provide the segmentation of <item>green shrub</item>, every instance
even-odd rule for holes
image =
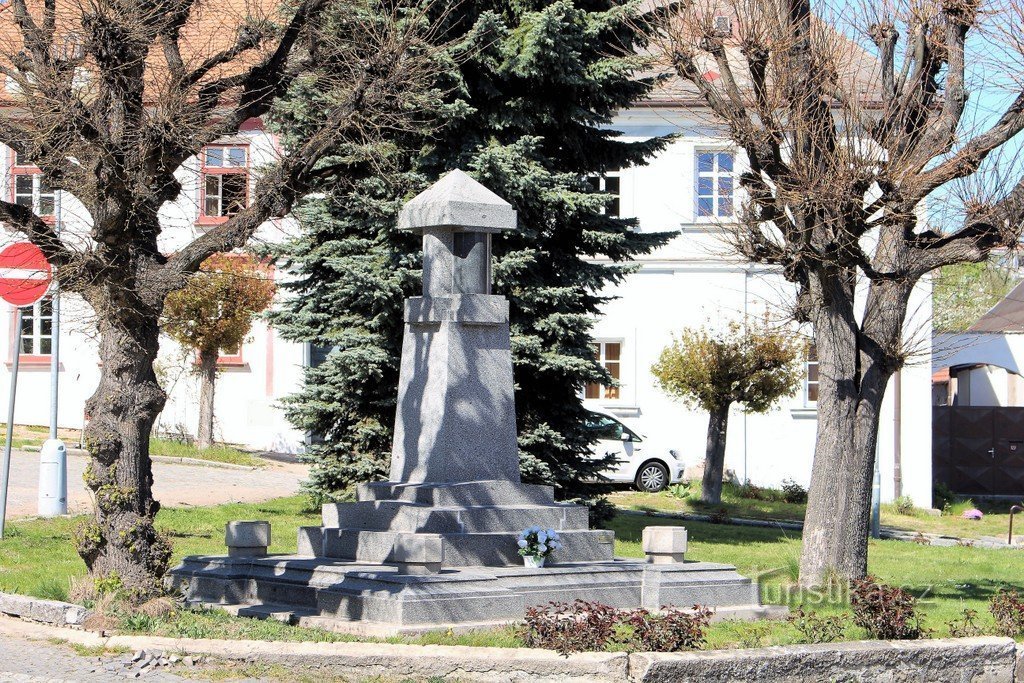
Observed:
[[[940,510],[945,510],[948,505],[952,505],[956,500],[956,496],[945,482],[935,482],[933,486],[933,505]]]
[[[950,636],[959,638],[974,637],[979,636],[983,634],[983,629],[978,625],[976,621],[978,614],[976,610],[967,608],[963,610],[961,617],[950,622],[949,627]]]
[[[783,501],[787,503],[798,504],[806,504],[808,497],[808,493],[806,489],[798,483],[790,479],[784,479],[782,483],[782,489]]]
[[[915,507],[913,501],[909,496],[902,495],[894,500],[894,507],[896,512],[901,515],[908,516],[913,515],[915,511]]]
[[[692,611],[683,611],[670,606],[655,614],[643,608],[632,610],[619,610],[600,603],[577,600],[572,603],[553,603],[528,608],[520,634],[528,646],[555,650],[564,655],[584,651],[602,651],[614,643],[632,651],[653,652],[672,652],[702,648],[706,644],[705,634],[713,612],[696,604]]]
[[[1002,589],[991,599],[989,609],[995,620],[997,631],[1000,635],[1016,638],[1024,633],[1024,599],[1014,590]]]
[[[799,631],[802,637],[802,642],[816,644],[833,642],[842,638],[845,633],[845,624],[843,618],[839,616],[822,616],[813,611],[805,612],[802,606],[788,617],[788,621]]]
[[[924,634],[916,608],[916,599],[908,592],[900,587],[890,586],[869,575],[865,579],[851,581],[850,598],[855,624],[866,629],[873,638],[888,640],[907,640],[920,638]]]

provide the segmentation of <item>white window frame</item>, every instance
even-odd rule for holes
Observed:
[[[812,385],[820,391],[820,365],[813,342],[809,342],[804,355],[803,372],[803,402],[805,407],[812,409],[817,408],[817,399],[812,400],[810,397],[810,389]],[[813,365],[817,379],[812,380],[810,372]]]
[[[52,302],[48,296],[37,302],[30,307],[26,306],[22,312],[22,321],[23,329],[27,322],[31,327],[27,335],[23,330],[21,341],[20,356],[31,356],[46,357],[52,355],[53,327],[53,317]],[[50,334],[43,334],[42,325],[45,320],[50,320]],[[42,342],[50,339],[50,351],[42,351]],[[45,315],[43,309],[45,303],[49,308]]]
[[[609,193],[607,180],[611,178],[617,179],[618,189],[614,194],[618,207],[618,211],[613,213],[609,212],[607,202],[600,213],[616,218],[622,218],[622,178],[621,171],[610,171],[600,175],[593,175],[588,177],[592,187],[598,192],[605,193]]]
[[[738,200],[738,178],[739,174],[737,170],[738,156],[736,150],[730,147],[700,146],[694,148],[693,165],[693,203],[694,219],[696,223],[733,222],[737,220]],[[729,215],[719,215],[720,199],[726,195],[719,194],[719,182],[720,178],[730,178],[732,182],[732,206]],[[712,171],[700,171],[700,157],[704,154],[712,154]],[[722,171],[719,166],[719,157],[722,153],[732,157],[732,169],[728,171]],[[712,194],[700,194],[700,187],[701,179],[710,178],[712,187]],[[702,198],[712,200],[711,215],[702,215],[700,205]]]
[[[251,150],[249,145],[244,143],[234,144],[223,143],[207,145],[200,153],[201,198],[200,220],[219,222],[228,220],[232,216],[225,213],[223,190],[225,176],[236,175],[241,177],[244,194],[243,208],[249,205],[250,193]],[[243,154],[240,161],[231,162],[231,151],[239,151]],[[216,201],[215,213],[207,212],[208,201]],[[216,178],[216,192],[209,192],[211,178]],[[216,156],[213,152],[219,152],[219,160]]]
[[[43,191],[42,185],[44,178],[41,172],[26,173],[20,172],[11,174],[13,189],[13,195],[14,203],[19,203],[18,199],[22,197],[29,197],[29,203],[24,205],[30,207],[35,214],[40,217],[54,217],[56,210],[56,190],[51,189],[47,192]],[[19,192],[18,180],[22,178],[30,178],[32,186],[30,193]],[[52,210],[45,213],[40,210],[43,198],[49,198]]]
[[[618,364],[618,386],[613,387],[597,383],[588,383],[584,388],[584,400],[621,401],[623,385],[624,341],[620,338],[604,338],[593,340],[592,344],[598,346],[598,355],[596,359],[601,367],[606,369],[609,362]],[[619,348],[619,354],[618,359],[609,361],[607,357],[607,348],[608,344],[617,344]],[[599,396],[588,398],[586,394],[590,384],[597,384]],[[616,396],[607,396],[609,390],[616,392]]]

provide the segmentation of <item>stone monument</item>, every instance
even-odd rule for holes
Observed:
[[[521,618],[526,606],[580,598],[622,607],[705,604],[736,615],[759,616],[758,588],[728,565],[682,561],[686,537],[669,531],[653,534],[665,548],[651,546],[648,561],[614,559],[614,533],[589,529],[586,507],[555,502],[552,487],[520,483],[507,299],[491,293],[491,236],[516,227],[516,213],[508,203],[457,169],[409,202],[400,214],[398,227],[423,236],[423,295],[406,300],[404,335],[390,481],[358,485],[356,502],[323,505],[321,526],[300,528],[297,555],[190,557],[172,571],[172,581],[194,602],[219,605],[234,612],[364,633],[383,633],[508,622]],[[549,568],[524,568],[516,542],[519,531],[534,525],[557,529],[564,545],[549,557]]]

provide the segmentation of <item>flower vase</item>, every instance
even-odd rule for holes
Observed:
[[[526,555],[523,556],[524,562],[525,567],[530,568],[543,568],[546,558],[542,556]]]

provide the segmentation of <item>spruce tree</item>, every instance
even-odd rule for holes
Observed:
[[[321,363],[307,370],[304,389],[286,401],[288,415],[296,426],[318,436],[305,456],[313,464],[308,490],[320,499],[337,498],[353,483],[387,476],[397,389],[404,298],[420,293],[419,240],[394,229],[397,212],[403,203],[449,169],[463,168],[518,210],[519,230],[494,238],[494,291],[509,298],[521,461],[524,481],[555,484],[564,498],[581,493],[581,481],[605,466],[586,456],[591,438],[583,427],[582,387],[589,382],[611,382],[594,358],[590,332],[605,287],[621,280],[631,270],[630,259],[668,241],[670,233],[638,233],[634,221],[607,214],[613,198],[595,191],[589,178],[642,162],[665,144],[666,138],[624,143],[608,125],[617,111],[644,99],[655,83],[640,76],[646,39],[635,2],[579,2],[462,2],[446,15],[446,40],[455,37],[444,123],[428,137],[395,141],[394,167],[385,176],[370,174],[356,186],[339,187],[328,181],[298,212],[303,234],[283,252],[296,275],[287,304],[272,319],[285,338],[331,349]],[[298,92],[280,120],[284,132],[315,115],[316,94]]]

